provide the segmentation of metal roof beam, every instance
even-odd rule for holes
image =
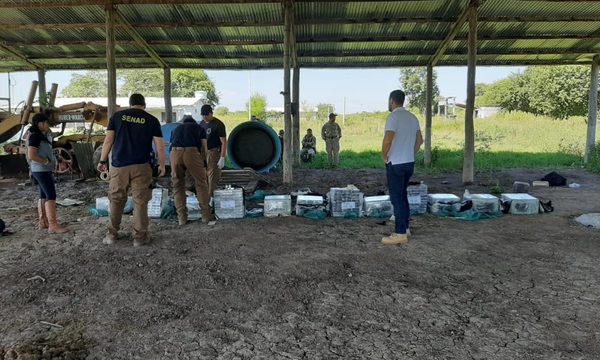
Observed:
[[[22,62],[27,64],[30,66],[30,70],[33,69],[43,69],[43,67],[28,58],[19,51],[10,46],[2,44],[0,44],[0,50],[7,53],[11,54],[13,57],[13,59],[17,59]]]
[[[467,6],[460,15],[454,26],[446,36],[434,54],[433,54],[428,63],[429,66],[435,66],[439,60],[451,43],[456,37],[461,29],[468,18],[469,12],[471,6],[471,2],[470,0]]]
[[[162,68],[167,68],[168,66],[161,58],[138,33],[126,19],[119,12],[115,10],[115,13],[117,21],[124,26],[125,31],[132,37],[139,46],[143,48],[150,57]]]
[[[436,51],[432,49],[382,50],[367,50],[363,49],[352,51],[298,51],[298,58],[317,57],[356,57],[399,56],[432,56]],[[572,48],[558,49],[554,48],[540,49],[488,49],[478,50],[478,55],[494,56],[509,55],[576,55],[595,54],[600,52],[600,48]],[[165,63],[171,58],[214,59],[266,59],[279,58],[283,55],[279,52],[266,53],[254,52],[243,53],[232,55],[211,54],[207,55],[190,52],[167,53],[158,54]],[[104,56],[100,54],[66,54],[58,56],[55,55],[51,57],[27,57],[31,60],[38,60],[42,61],[66,59],[104,59]],[[148,57],[148,53],[122,53],[120,56],[139,59]],[[466,55],[466,49],[454,49],[445,51],[445,55]],[[0,56],[0,60],[10,60],[14,57]]]
[[[446,37],[436,36],[423,36],[412,34],[405,35],[353,37],[353,38],[341,36],[316,38],[298,38],[297,43],[347,43],[370,42],[433,41],[443,41]],[[564,39],[589,40],[600,39],[600,33],[594,33],[590,34],[533,34],[511,35],[513,34],[502,35],[478,34],[478,42],[484,41],[507,40],[515,41],[522,40],[559,40]],[[282,39],[253,40],[180,40],[146,40],[147,45],[174,45],[183,46],[206,45],[264,45],[283,44]],[[3,42],[7,46],[17,47],[38,46],[84,45],[105,45],[105,40],[67,40],[63,41],[40,41],[18,42]],[[137,45],[137,41],[123,40],[117,40],[117,45]],[[468,40],[464,34],[453,39],[457,41]]]
[[[369,64],[370,63],[354,62],[330,63],[314,63],[300,62],[301,68],[336,68],[340,69],[347,68],[394,68],[403,67],[426,66],[427,62],[402,62],[394,61],[392,62],[380,62]],[[504,60],[500,61],[494,60],[484,60],[478,59],[478,66],[511,66],[544,65],[588,65],[593,62],[590,60],[581,61],[575,60]],[[258,64],[249,64],[242,66],[236,64],[228,65],[203,63],[195,66],[187,64],[174,64],[173,67],[180,68],[226,69],[281,69],[281,64],[264,65]],[[63,65],[48,66],[46,70],[76,70],[99,69],[107,69],[105,64],[84,65],[79,64],[73,65]],[[119,63],[119,68],[156,68],[155,63],[141,64],[135,64]],[[0,66],[0,72],[19,71],[31,71],[30,67],[4,67]],[[441,60],[437,66],[464,66],[464,61],[445,61]]]
[[[441,18],[428,18],[414,17],[412,18],[335,18],[313,19],[300,19],[296,21],[297,25],[356,24],[376,24],[409,23],[425,24],[432,23],[457,23],[457,19]],[[180,28],[235,27],[260,27],[283,26],[282,21],[215,21],[211,22],[199,21],[185,21],[181,22],[158,22],[128,23],[135,28],[163,28],[167,29]],[[540,22],[544,23],[549,22],[600,22],[600,17],[590,17],[562,16],[556,17],[534,16],[528,17],[479,17],[477,21],[486,23],[493,22],[503,23],[510,22]],[[2,29],[15,31],[37,29],[49,30],[58,29],[76,29],[105,28],[105,23],[48,23],[38,24],[34,23],[8,24],[0,24]],[[116,24],[116,26],[122,27],[122,24]]]

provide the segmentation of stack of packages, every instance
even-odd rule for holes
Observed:
[[[344,188],[331,188],[328,194],[328,201],[332,217],[353,218],[357,218],[362,216],[363,194],[360,190],[353,185],[349,185]]]

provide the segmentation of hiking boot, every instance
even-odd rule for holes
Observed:
[[[179,226],[183,226],[187,224],[188,222],[187,218],[178,218],[178,224]]]
[[[381,242],[384,244],[391,245],[395,245],[404,244],[408,242],[408,239],[407,234],[402,234],[394,233],[389,236],[385,237],[382,238]]]
[[[112,234],[113,233],[108,233],[103,240],[102,243],[108,245],[114,244],[116,240],[116,235]]]

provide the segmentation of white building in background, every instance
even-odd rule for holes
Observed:
[[[196,91],[193,97],[171,97],[174,122],[181,120],[185,114],[191,115],[198,121],[201,119],[200,112],[202,106],[208,103],[207,95],[207,91]],[[145,97],[146,103],[146,111],[158,118],[163,124],[166,118],[164,97]],[[98,105],[107,106],[108,102],[107,97],[91,97],[87,98],[55,98],[55,106],[58,107],[69,104],[84,102],[91,102]],[[118,97],[116,100],[117,105],[121,107],[129,107],[129,97]],[[68,124],[68,127],[74,127],[83,126],[83,124]]]

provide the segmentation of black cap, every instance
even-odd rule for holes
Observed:
[[[145,100],[144,96],[138,93],[133,93],[135,94],[131,94],[129,100],[129,105],[132,106],[146,106]]]
[[[207,104],[208,105],[203,105],[201,108],[200,114],[203,115],[208,115],[213,113],[213,111],[212,106]]]
[[[332,112],[332,113],[329,114],[329,118],[336,117],[337,117],[337,114]]]

